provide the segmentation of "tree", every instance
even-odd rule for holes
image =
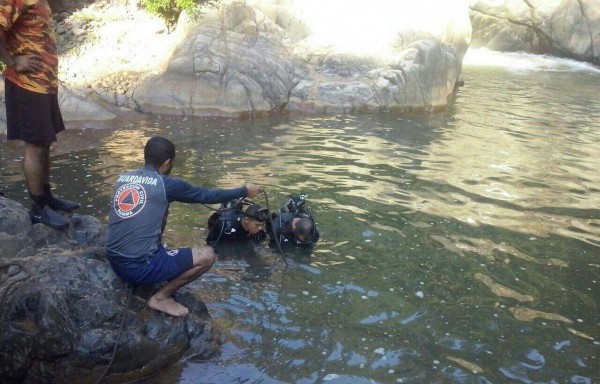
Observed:
[[[169,31],[172,31],[176,25],[180,15],[184,11],[193,18],[197,17],[200,7],[219,4],[220,0],[142,0],[142,5],[150,12],[161,17],[164,21]]]

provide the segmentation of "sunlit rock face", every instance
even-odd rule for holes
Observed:
[[[182,113],[200,115],[256,115],[290,111],[304,113],[374,112],[416,110],[427,111],[445,106],[460,74],[461,62],[469,43],[471,30],[467,6],[459,1],[440,2],[426,1],[420,6],[406,6],[390,0],[371,1],[357,0],[352,1],[330,0],[324,3],[311,0],[264,1],[225,2],[219,9],[208,11],[197,22],[190,26],[163,73],[148,80],[136,90],[134,97],[144,111]]]
[[[533,53],[544,53],[600,64],[600,2],[596,0],[506,0],[502,1],[494,0],[472,1],[470,13],[473,27],[473,46],[505,51],[523,51]]]

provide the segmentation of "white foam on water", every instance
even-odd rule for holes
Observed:
[[[546,55],[538,55],[521,52],[506,52],[494,51],[483,48],[470,48],[465,56],[463,60],[463,66],[494,67],[500,67],[515,71],[535,71],[539,72],[543,71],[554,72],[581,72],[600,73],[600,68],[589,63]]]

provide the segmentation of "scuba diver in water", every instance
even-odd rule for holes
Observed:
[[[226,202],[221,204],[219,210],[212,214],[208,220],[208,234],[206,238],[206,243],[213,247],[217,256],[226,266],[231,260],[242,259],[245,266],[241,279],[255,281],[267,278],[271,275],[272,264],[262,257],[266,248],[257,245],[267,237],[265,230],[268,218],[268,210],[247,199],[240,199]],[[233,265],[239,265],[239,261]]]
[[[206,239],[206,243],[214,247],[221,241],[226,241],[245,240],[252,239],[259,242],[266,238],[266,234],[265,230],[268,217],[268,210],[246,199],[224,202],[218,211],[212,214],[208,220],[208,228],[209,232]],[[247,206],[244,210],[243,206]]]
[[[268,224],[267,232],[270,237],[272,242],[278,242],[282,245],[286,244],[303,245],[314,245],[319,239],[320,235],[315,223],[314,217],[306,204],[306,194],[300,194],[299,196],[293,195],[287,195],[282,205],[278,212],[272,214],[272,219]]]

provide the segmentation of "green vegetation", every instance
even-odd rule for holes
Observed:
[[[171,31],[176,25],[180,15],[184,10],[190,17],[194,18],[198,16],[200,6],[215,5],[221,0],[142,0],[142,3],[146,9],[152,13],[157,15],[165,21],[167,28]]]

